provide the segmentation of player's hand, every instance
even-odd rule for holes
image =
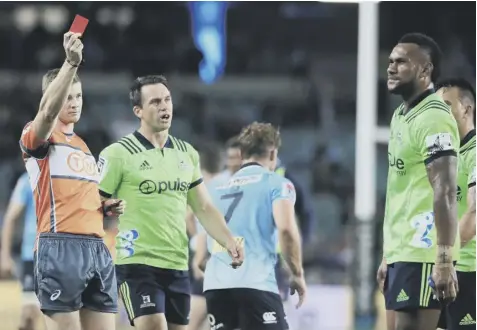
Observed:
[[[81,40],[80,41],[81,34],[77,33],[68,32],[64,34],[63,48],[64,47],[66,58],[70,63],[70,64],[78,66],[80,65],[82,60],[82,56],[83,44]]]
[[[299,300],[296,306],[297,309],[301,307],[304,302],[306,297],[306,293],[307,289],[305,280],[303,275],[299,276],[292,276],[290,280],[290,294],[293,295],[297,292]]]
[[[429,283],[433,291],[434,297],[445,304],[447,304],[454,301],[456,297],[459,290],[458,286],[458,282],[456,272],[453,262],[449,262],[445,263],[436,263],[433,268],[432,274]]]
[[[103,202],[103,211],[106,216],[118,216],[123,214],[125,209],[126,204],[125,201],[118,199],[110,199]]]
[[[384,293],[384,285],[387,274],[387,264],[384,258],[383,259],[378,269],[377,274],[377,281],[379,289],[382,292],[380,293]]]
[[[235,269],[241,266],[244,260],[244,252],[242,244],[242,241],[238,241],[234,238],[233,238],[228,241],[226,248],[232,260],[231,266]]]
[[[4,257],[0,258],[0,278],[10,278],[13,276],[13,272],[14,262],[11,256],[2,256]]]

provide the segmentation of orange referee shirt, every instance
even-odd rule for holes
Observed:
[[[102,208],[98,188],[99,174],[94,157],[82,139],[76,135],[68,135],[55,130],[47,141],[38,140],[29,122],[24,128],[20,141],[20,145],[36,203],[37,227],[37,235],[41,233],[64,233],[90,235],[104,237]]]

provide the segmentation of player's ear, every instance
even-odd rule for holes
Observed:
[[[142,108],[138,106],[134,106],[133,109],[133,111],[136,117],[140,119],[142,118]]]
[[[428,76],[430,77],[432,73],[433,69],[433,64],[430,62],[426,62],[424,66],[423,65],[422,74],[422,78]]]

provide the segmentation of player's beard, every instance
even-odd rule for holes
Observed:
[[[412,81],[402,83],[394,87],[393,89],[389,90],[390,93],[395,95],[399,95],[403,97],[404,98],[406,98],[406,96],[413,95],[415,90],[415,86],[414,81],[410,80]]]

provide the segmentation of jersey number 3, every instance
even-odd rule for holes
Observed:
[[[224,217],[227,223],[229,222],[236,208],[240,202],[243,196],[243,191],[223,195],[219,198],[222,200],[226,200],[231,199],[231,203],[228,208]]]

